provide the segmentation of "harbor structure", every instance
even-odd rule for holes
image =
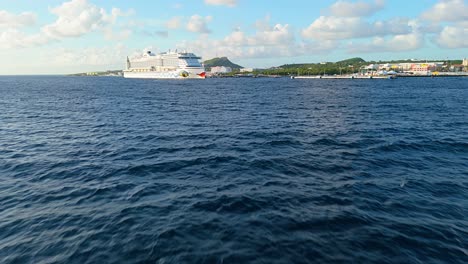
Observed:
[[[406,63],[392,63],[376,64],[372,64],[365,66],[361,67],[361,73],[366,74],[374,74],[378,72],[385,71],[391,71],[410,74],[419,75],[431,75],[431,73],[440,71],[444,69],[445,63],[443,62],[408,62],[410,63],[404,62]]]
[[[232,68],[231,67],[219,66],[214,66],[216,67],[212,67],[210,71],[211,74],[223,74],[230,73],[232,72]]]
[[[250,73],[254,71],[254,69],[252,68],[241,68],[240,71],[242,73]]]

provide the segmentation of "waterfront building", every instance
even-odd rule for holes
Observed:
[[[232,68],[230,67],[220,66],[216,66],[211,68],[211,74],[221,74],[230,73],[232,72]]]
[[[399,63],[398,66],[397,65],[399,71],[409,71],[414,63]]]
[[[240,70],[241,73],[253,72],[255,70],[252,68],[243,68],[241,69]]]
[[[455,64],[450,66],[450,71],[453,72],[460,72],[464,71],[465,66],[462,64]]]
[[[372,75],[376,73],[379,69],[379,65],[375,64],[369,64],[371,65],[363,66],[361,68],[361,74],[368,75]]]
[[[385,64],[379,64],[379,70],[387,70],[387,71],[392,69],[392,64],[387,63]]]
[[[444,64],[443,62],[429,62],[419,63],[412,62],[408,63],[394,63],[376,64],[372,64],[365,66],[361,67],[361,73],[366,74],[373,74],[377,72],[385,71],[405,72],[418,75],[425,75],[433,73],[431,72],[439,71],[443,68]]]
[[[431,73],[431,71],[432,67],[429,64],[425,63],[419,64],[421,63],[416,63],[418,64],[413,64],[410,69],[410,72],[414,74],[423,75],[427,75]]]

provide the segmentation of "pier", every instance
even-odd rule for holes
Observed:
[[[390,79],[403,78],[426,77],[436,78],[445,77],[468,77],[468,72],[437,72],[439,73],[434,73],[426,75],[399,73],[392,75],[358,75],[360,74],[351,75],[307,75],[291,76],[291,79]]]

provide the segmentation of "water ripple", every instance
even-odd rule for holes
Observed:
[[[208,79],[202,82],[186,81],[129,80],[120,78],[30,77],[0,77],[0,175],[0,263],[334,263],[338,262],[419,263],[468,263],[468,257],[468,121],[468,111],[466,78],[420,78],[384,80]]]

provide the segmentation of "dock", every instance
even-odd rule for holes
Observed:
[[[394,79],[398,78],[421,77],[429,77],[433,78],[450,77],[468,77],[468,72],[438,72],[433,74],[423,75],[413,74],[399,73],[392,75],[358,75],[360,74],[346,75],[307,75],[291,76],[291,79]]]
[[[393,79],[397,77],[393,75],[386,75],[388,76],[380,75],[371,76],[361,75],[322,75],[324,76],[319,75],[317,76],[291,76],[291,79]]]

